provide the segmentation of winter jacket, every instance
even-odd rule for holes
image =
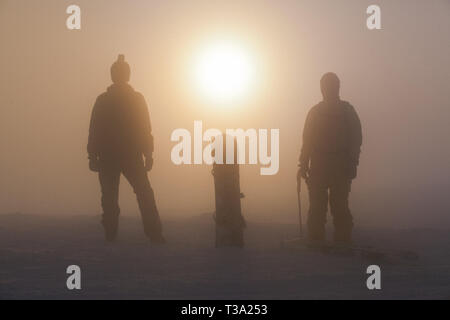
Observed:
[[[300,167],[309,168],[313,171],[320,172],[341,171],[358,166],[362,142],[362,132],[360,120],[355,110],[351,104],[345,101],[339,100],[335,102],[330,102],[322,101],[311,109],[306,118],[303,134],[303,143],[300,158]]]
[[[154,147],[150,119],[146,102],[142,94],[135,91],[132,87],[127,84],[114,84],[98,97],[93,108],[90,124],[87,150],[90,158],[94,157],[98,157],[106,159],[111,158],[121,158],[139,155],[151,156]]]

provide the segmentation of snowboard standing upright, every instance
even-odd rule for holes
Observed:
[[[216,210],[215,214],[216,230],[216,247],[244,247],[244,238],[243,234],[245,226],[245,222],[241,210],[241,196],[239,174],[239,166],[236,160],[234,164],[222,164],[214,163],[212,173],[214,177],[215,193],[215,202]]]

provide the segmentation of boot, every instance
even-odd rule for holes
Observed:
[[[334,241],[336,244],[350,246],[352,243],[352,229],[350,228],[335,228],[334,235]]]
[[[104,228],[105,236],[105,240],[108,242],[114,242],[117,240],[118,228],[118,218],[111,219],[107,219],[103,218],[102,224]]]
[[[156,245],[162,245],[166,244],[166,241],[162,233],[157,233],[155,234],[150,234],[149,237],[151,244]]]
[[[314,247],[321,246],[325,245],[326,241],[325,236],[325,227],[321,225],[320,226],[314,225],[313,227],[310,223],[308,226],[308,232],[307,237],[308,245]]]

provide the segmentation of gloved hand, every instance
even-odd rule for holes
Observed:
[[[153,164],[153,157],[151,156],[147,156],[149,157],[145,157],[145,168],[147,171],[148,172],[152,170]]]
[[[356,178],[357,176],[357,165],[350,165],[348,169],[348,177],[352,180]]]
[[[97,157],[90,157],[89,160],[89,169],[93,172],[99,172],[100,166],[99,161]]]
[[[299,182],[301,179],[302,178],[306,180],[309,178],[309,169],[310,168],[301,166],[298,171],[297,176],[297,181]]]

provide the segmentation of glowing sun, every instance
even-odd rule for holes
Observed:
[[[200,90],[207,96],[215,100],[228,101],[239,97],[248,90],[252,78],[253,70],[251,60],[247,53],[241,48],[229,43],[219,43],[206,48],[199,56],[195,68],[195,75],[197,84]]]

